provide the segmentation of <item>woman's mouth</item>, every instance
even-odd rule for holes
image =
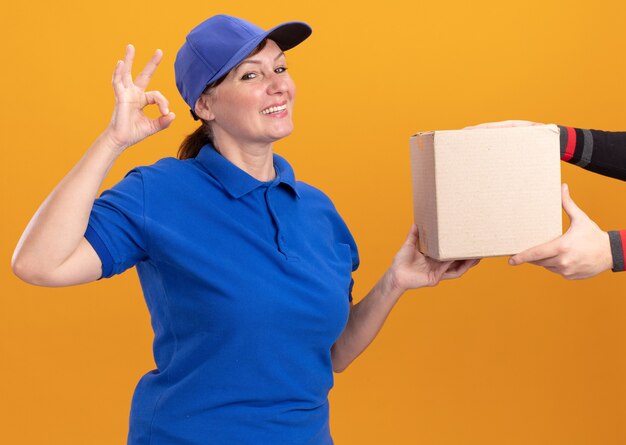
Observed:
[[[269,107],[260,111],[261,114],[265,115],[276,114],[286,110],[287,108],[287,104],[281,104],[283,105],[273,106]]]

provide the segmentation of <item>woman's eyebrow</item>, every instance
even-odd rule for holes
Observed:
[[[243,61],[234,69],[236,70],[240,68],[243,65],[247,63],[260,64],[262,63],[262,61],[254,59],[247,59]],[[281,51],[274,59],[274,61],[278,59],[282,56],[284,56],[284,52]]]

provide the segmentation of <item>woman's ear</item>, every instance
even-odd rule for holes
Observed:
[[[207,94],[202,94],[196,102],[194,109],[195,114],[201,119],[205,121],[212,121],[215,117],[212,111],[210,100]]]

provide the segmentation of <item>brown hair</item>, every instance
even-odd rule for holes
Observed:
[[[182,160],[196,157],[203,146],[210,144],[215,147],[211,126],[209,122],[201,119],[202,124],[192,133],[186,136],[182,142],[178,150],[178,158]],[[223,75],[223,77],[214,82],[213,82],[206,87],[202,94],[210,94],[212,89],[218,86],[227,77]],[[246,58],[254,55],[261,51],[265,46],[268,39],[264,39]]]

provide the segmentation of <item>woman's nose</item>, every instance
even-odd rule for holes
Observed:
[[[285,93],[288,89],[288,79],[287,75],[283,73],[279,74],[273,73],[270,79],[268,86],[268,94]]]

